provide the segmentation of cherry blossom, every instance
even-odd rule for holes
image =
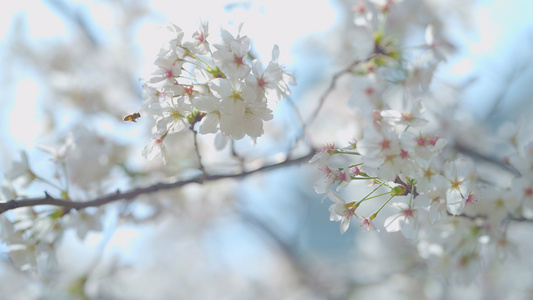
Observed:
[[[185,103],[183,97],[179,97],[176,99],[170,98],[166,98],[164,102],[152,105],[150,110],[156,118],[156,132],[160,134],[171,133],[175,133],[183,130],[187,128],[189,123],[188,122],[187,117],[193,110],[192,105]]]
[[[241,79],[247,76],[251,70],[251,67],[247,64],[245,62],[246,57],[250,48],[250,41],[248,37],[242,37],[234,38],[228,31],[222,30],[222,36],[225,45],[221,45],[215,44],[214,47],[218,50],[213,53],[213,59],[220,67],[224,73],[232,74],[237,78]]]
[[[359,223],[359,226],[364,230],[368,231],[371,229],[374,231],[378,232],[380,231],[374,224],[371,218],[362,217],[362,219]]]
[[[310,161],[310,163],[312,163],[316,161],[320,161],[321,165],[322,163],[323,165],[327,158],[331,156],[332,152],[335,148],[334,144],[324,144],[326,145],[322,146],[312,158]]]
[[[391,206],[401,211],[388,217],[385,221],[385,227],[387,232],[392,232],[401,231],[403,235],[407,238],[412,239],[416,238],[418,234],[418,213],[417,209],[410,208],[407,204],[399,202],[391,203]]]
[[[150,80],[151,83],[157,83],[162,82],[163,84],[174,85],[176,82],[176,78],[181,74],[181,70],[183,65],[185,61],[179,58],[177,52],[172,49],[162,49],[158,57],[154,63],[158,68],[154,71]]]
[[[448,188],[446,199],[447,203],[448,211],[453,214],[456,215],[461,213],[465,205],[467,198],[470,193],[471,183],[472,161],[460,158],[451,162],[447,162],[444,167],[444,173],[447,180]]]
[[[203,119],[201,124],[199,128],[199,132],[203,134],[210,133],[217,133],[219,130],[220,119],[222,114],[221,109],[221,104],[220,99],[212,95],[204,95],[193,99],[193,106],[199,110],[207,113]]]
[[[234,36],[228,30],[221,29],[222,44],[207,42],[208,32],[208,23],[203,23],[199,31],[193,33],[193,41],[183,41],[184,33],[180,28],[174,25],[167,26],[173,37],[168,43],[164,44],[155,62],[157,68],[149,82],[143,84],[145,104],[142,109],[154,118],[154,132],[161,136],[177,133],[189,128],[202,134],[217,133],[216,148],[221,150],[227,138],[238,140],[248,136],[254,141],[264,134],[263,123],[273,118],[272,109],[266,106],[271,94],[278,101],[290,93],[289,86],[294,84],[293,77],[278,63],[279,51],[277,46],[273,47],[271,60],[265,70],[260,59],[248,60],[248,52],[250,48],[250,39],[245,36]],[[143,150],[143,157],[152,158],[161,153],[164,158],[166,151],[161,141],[155,139]],[[199,128],[193,125],[199,122]],[[188,75],[181,75],[186,71]],[[220,133],[226,138],[221,138]],[[211,46],[215,49],[214,53]]]
[[[354,202],[346,203],[344,199],[337,193],[332,191],[329,193],[329,197],[334,203],[329,207],[330,215],[330,221],[339,221],[341,222],[340,226],[340,230],[341,234],[345,233],[349,227],[352,217],[359,218],[355,213],[357,206]]]
[[[365,131],[363,139],[359,143],[358,147],[364,156],[363,155],[365,165],[372,167],[378,167],[384,162],[388,155],[398,155],[400,152],[400,142],[396,133],[391,129],[387,127],[382,127],[376,128],[376,126],[369,126]]]
[[[142,153],[143,157],[144,157],[148,160],[152,160],[157,156],[161,156],[161,159],[162,157],[164,163],[166,163],[168,155],[166,148],[163,142],[165,136],[163,136],[159,138],[152,138],[151,142],[145,147]]]
[[[403,112],[398,111],[394,110],[387,110],[381,111],[381,115],[384,120],[391,123],[399,124],[407,126],[418,127],[425,125],[428,121],[422,117],[424,109],[423,110],[422,101],[418,100],[415,101],[411,110]]]
[[[193,34],[194,41],[191,42],[187,41],[183,43],[184,48],[188,49],[190,51],[195,54],[206,55],[209,51],[209,44],[207,40],[209,33],[209,23],[205,22],[201,24],[200,29]]]

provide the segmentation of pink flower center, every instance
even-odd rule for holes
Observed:
[[[334,145],[329,145],[327,143],[325,147],[324,145],[320,150],[321,153],[328,152],[329,152],[329,151],[334,149]]]
[[[170,79],[171,78],[173,77],[173,73],[171,69],[169,70],[167,70],[166,74],[166,78]]]
[[[465,202],[468,204],[474,204],[479,201],[479,196],[475,194],[470,194],[466,200]]]
[[[202,32],[197,39],[197,40],[201,42],[201,43],[205,41],[205,37],[203,32]]]
[[[361,227],[366,230],[369,230],[370,226],[370,221],[368,219],[364,218],[361,222]]]
[[[409,121],[413,119],[412,116],[411,112],[407,112],[409,113],[402,113],[401,116],[402,114],[402,119],[405,121]]]
[[[263,77],[261,77],[258,81],[258,85],[262,88],[264,88],[266,85],[267,84]]]
[[[345,173],[340,173],[338,176],[338,180],[341,181],[345,181],[346,179],[347,178]]]
[[[360,169],[357,167],[353,167],[352,169],[351,167],[350,173],[353,175],[358,175],[360,173]]]
[[[437,142],[439,138],[437,137],[435,137],[431,139],[430,138],[429,143],[430,145],[435,146],[435,145]]]
[[[524,192],[524,193],[526,197],[530,197],[533,196],[533,189],[530,187],[529,187],[525,189]]]
[[[353,210],[347,207],[345,213],[345,217],[350,218],[355,214]]]
[[[403,159],[408,158],[409,156],[409,155],[408,151],[406,151],[402,149],[400,153],[400,157]]]
[[[413,217],[414,215],[414,210],[410,209],[405,210],[403,211],[403,215],[406,217]]]
[[[390,147],[390,141],[386,139],[384,139],[381,144],[382,149],[389,149]]]
[[[192,95],[193,93],[193,85],[188,86],[190,87],[185,87],[185,91],[187,95]]]
[[[319,171],[320,171],[325,175],[330,174],[328,173],[332,173],[331,172],[330,168],[326,166],[321,166],[323,167],[319,167]]]
[[[244,63],[243,61],[243,57],[239,57],[235,55],[234,58],[234,60],[235,64],[239,65],[243,65]]]
[[[378,121],[382,120],[381,112],[376,110],[372,112],[372,114],[374,121]]]

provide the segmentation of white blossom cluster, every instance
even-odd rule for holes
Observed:
[[[322,177],[314,184],[315,191],[334,202],[329,207],[331,221],[340,221],[340,233],[345,233],[353,219],[359,219],[359,224],[363,229],[402,233],[405,238],[418,240],[418,253],[444,276],[456,271],[462,275],[457,277],[463,283],[471,282],[479,272],[484,260],[492,261],[493,255],[504,256],[514,247],[506,236],[507,224],[512,220],[524,219],[533,212],[533,182],[531,175],[533,142],[528,144],[520,135],[520,127],[507,124],[500,132],[499,141],[503,140],[510,152],[492,159],[508,164],[502,168],[515,171],[517,176],[511,185],[502,184],[503,180],[492,183],[489,174],[479,172],[480,162],[458,153],[464,145],[458,137],[472,132],[470,139],[475,144],[476,132],[473,128],[450,117],[447,104],[429,92],[436,66],[444,60],[443,49],[447,44],[435,39],[433,26],[427,25],[425,43],[413,50],[403,50],[380,29],[392,8],[394,1],[372,1],[375,6],[369,7],[361,2],[354,8],[354,24],[371,32],[374,51],[357,66],[357,76],[353,77],[353,93],[351,104],[357,107],[367,121],[360,139],[351,141],[347,147],[339,148],[326,143],[310,161],[317,164]],[[358,185],[365,196],[347,200],[355,196],[340,191],[358,183],[370,183],[371,189]],[[494,145],[478,141],[471,149],[494,149]],[[391,77],[391,69],[400,69],[402,74]],[[494,254],[483,257],[485,252]]]
[[[121,163],[123,159],[124,148],[117,145],[93,132],[82,127],[67,136],[61,145],[55,146],[41,143],[38,147],[52,160],[54,171],[53,178],[49,178],[36,170],[35,163],[31,163],[26,152],[21,150],[20,160],[15,162],[7,172],[0,188],[0,202],[4,203],[10,201],[27,198],[33,189],[45,186],[46,195],[71,201],[90,198],[105,192],[110,182],[115,180],[111,174],[117,164]],[[56,249],[61,243],[65,232],[69,229],[73,229],[82,242],[90,231],[99,232],[103,230],[102,217],[105,212],[105,207],[93,208],[81,210],[68,210],[62,207],[24,207],[0,215],[0,238],[7,248],[6,252],[20,270],[44,271],[38,268],[48,268],[57,264]]]
[[[203,24],[199,30],[193,34],[192,41],[183,41],[184,33],[179,27],[170,24],[169,28],[175,37],[163,46],[155,62],[157,68],[148,82],[144,84],[145,110],[156,118],[153,133],[157,136],[145,149],[144,156],[151,159],[160,154],[166,161],[166,151],[162,141],[167,135],[190,128],[202,134],[217,134],[216,143],[218,149],[223,148],[228,138],[238,140],[248,136],[254,140],[264,133],[263,122],[273,119],[272,110],[268,106],[268,100],[278,101],[290,93],[289,85],[295,85],[292,76],[278,63],[279,51],[278,46],[273,47],[271,60],[265,68],[259,59],[251,59],[251,46],[249,37],[239,35],[233,36],[228,30],[221,30],[222,43],[210,44],[209,39],[208,24]],[[200,123],[198,129],[193,128],[196,123]]]

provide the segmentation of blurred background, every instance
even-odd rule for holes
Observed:
[[[469,285],[438,277],[417,254],[416,245],[400,235],[361,231],[355,224],[342,236],[337,222],[330,222],[328,206],[312,188],[319,175],[313,166],[299,165],[274,170],[237,180],[228,180],[140,197],[135,203],[116,203],[102,212],[103,232],[91,232],[80,241],[73,230],[66,230],[58,250],[58,267],[47,279],[14,269],[5,253],[0,263],[0,295],[8,299],[51,299],[361,299],[527,299],[531,297],[532,261],[527,254],[533,244],[521,243],[517,254],[498,264]],[[220,29],[244,24],[241,32],[252,39],[253,53],[268,63],[274,43],[280,46],[280,63],[297,78],[289,101],[280,101],[274,112],[274,121],[266,125],[266,135],[253,147],[247,139],[236,144],[237,151],[249,160],[271,157],[290,148],[301,127],[294,106],[305,119],[309,117],[334,74],[356,55],[358,37],[349,25],[353,23],[349,10],[357,1],[335,0],[306,3],[292,0],[248,1],[152,1],[118,0],[96,1],[30,0],[6,5],[0,13],[0,83],[2,90],[0,104],[0,175],[8,171],[21,150],[27,151],[33,170],[52,178],[55,170],[48,154],[38,149],[38,145],[61,145],[71,131],[84,138],[76,153],[79,168],[72,175],[79,189],[76,195],[83,199],[92,198],[83,188],[104,192],[142,185],[189,171],[195,166],[189,135],[177,135],[167,145],[174,162],[165,167],[157,160],[148,163],[140,154],[150,139],[150,121],[141,119],[138,124],[121,122],[124,116],[139,109],[143,102],[140,78],[149,78],[153,61],[165,39],[164,25],[172,22],[183,29],[188,39],[203,21],[208,21],[211,35],[216,36]],[[437,23],[454,50],[434,75],[435,80],[456,87],[455,97],[462,112],[469,115],[473,125],[493,133],[506,121],[523,118],[527,136],[532,128],[527,116],[531,110],[533,27],[531,16],[533,3],[528,1],[470,1],[406,0],[398,5],[396,25],[413,15],[413,24]],[[341,85],[308,131],[310,145],[319,146],[328,141],[343,145],[360,132],[353,112],[342,109],[350,97],[350,89]],[[206,165],[217,165],[229,152],[213,152],[210,135],[201,142]],[[423,29],[415,27],[401,31],[412,35],[404,40],[414,45],[423,43]],[[526,224],[517,224],[510,233],[521,239],[532,228]],[[35,185],[26,190],[29,195],[41,195],[43,186]],[[95,159],[94,171],[81,163]]]

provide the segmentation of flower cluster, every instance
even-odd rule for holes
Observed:
[[[495,261],[490,257],[482,257],[481,252],[502,257],[514,249],[506,234],[508,222],[514,220],[528,220],[533,213],[533,179],[531,169],[533,142],[528,143],[524,148],[514,147],[515,151],[507,157],[508,168],[517,172],[518,176],[508,185],[499,183],[487,184],[490,174],[480,174],[474,161],[466,156],[456,155],[451,147],[445,147],[446,139],[433,135],[421,133],[415,135],[412,131],[422,131],[421,127],[413,126],[406,130],[398,121],[394,126],[382,119],[369,125],[364,132],[363,138],[341,149],[329,143],[319,150],[311,161],[317,164],[322,177],[314,184],[315,191],[332,201],[329,211],[331,221],[340,221],[340,233],[345,233],[353,219],[359,219],[359,225],[365,230],[401,232],[405,238],[417,240],[420,255],[436,268],[447,262],[453,264],[444,275],[450,275],[453,269],[462,275],[460,282],[468,284],[481,270],[481,260]],[[357,186],[359,191],[366,191],[362,197],[355,198],[349,193],[341,193],[343,189],[360,183],[370,183],[371,189],[362,185]],[[512,147],[509,141],[507,146]]]
[[[352,219],[360,219],[359,224],[364,230],[384,228],[387,232],[401,232],[405,238],[417,240],[420,255],[436,265],[448,262],[463,274],[464,283],[472,280],[478,272],[483,250],[490,249],[500,253],[511,248],[506,236],[508,220],[525,220],[533,211],[533,190],[531,166],[533,143],[521,148],[525,141],[519,136],[520,126],[503,125],[501,136],[506,148],[511,150],[509,155],[494,160],[503,162],[519,176],[508,186],[479,171],[477,162],[461,153],[464,146],[458,137],[469,131],[462,127],[454,127],[449,115],[445,114],[447,103],[442,103],[428,91],[436,65],[444,61],[440,46],[435,40],[432,25],[427,26],[425,44],[415,48],[417,52],[412,54],[400,48],[382,29],[385,24],[373,24],[385,20],[394,1],[384,1],[380,6],[374,1],[374,10],[380,17],[375,19],[369,8],[361,3],[354,9],[354,23],[372,32],[373,53],[358,62],[354,68],[352,105],[357,107],[366,121],[361,138],[342,149],[326,143],[310,161],[317,164],[322,177],[314,185],[315,191],[334,202],[329,208],[331,221],[340,221],[340,231],[345,234]],[[372,187],[359,186],[356,198],[349,193],[340,193],[342,189],[363,182]],[[393,74],[390,69],[401,69],[401,75]],[[483,148],[482,143],[471,147]]]
[[[150,159],[160,154],[165,160],[166,152],[163,142],[167,135],[189,128],[203,134],[219,134],[217,149],[223,147],[228,137],[237,140],[247,136],[255,140],[264,133],[263,122],[273,119],[272,111],[268,106],[269,100],[278,101],[290,93],[289,86],[295,84],[292,76],[278,63],[279,51],[278,46],[273,47],[271,60],[265,69],[260,59],[252,59],[250,39],[239,34],[235,37],[228,30],[221,30],[222,42],[212,44],[208,41],[209,33],[207,24],[203,24],[198,32],[194,32],[192,41],[183,42],[184,32],[175,25],[168,26],[175,37],[163,46],[155,62],[156,69],[149,81],[144,86],[145,110],[155,118],[154,134],[157,135],[145,149],[144,156]],[[199,122],[198,130],[193,126]]]
[[[69,134],[59,146],[55,146],[47,144],[39,144],[38,148],[48,155],[54,166],[53,178],[48,179],[43,172],[32,164],[25,151],[21,151],[20,160],[14,162],[11,168],[5,173],[5,177],[0,188],[0,203],[19,200],[30,197],[32,189],[45,187],[45,198],[50,200],[55,199],[60,199],[64,201],[78,201],[89,198],[106,190],[110,181],[116,180],[110,173],[123,158],[124,148],[119,146],[95,133],[79,126],[74,133]],[[15,264],[23,270],[36,270],[53,266],[57,263],[56,250],[60,245],[65,233],[69,229],[74,229],[79,238],[82,242],[90,231],[100,232],[103,228],[102,217],[106,211],[104,207],[81,210],[74,210],[63,207],[23,207],[0,215],[0,238],[5,245],[8,254]]]

